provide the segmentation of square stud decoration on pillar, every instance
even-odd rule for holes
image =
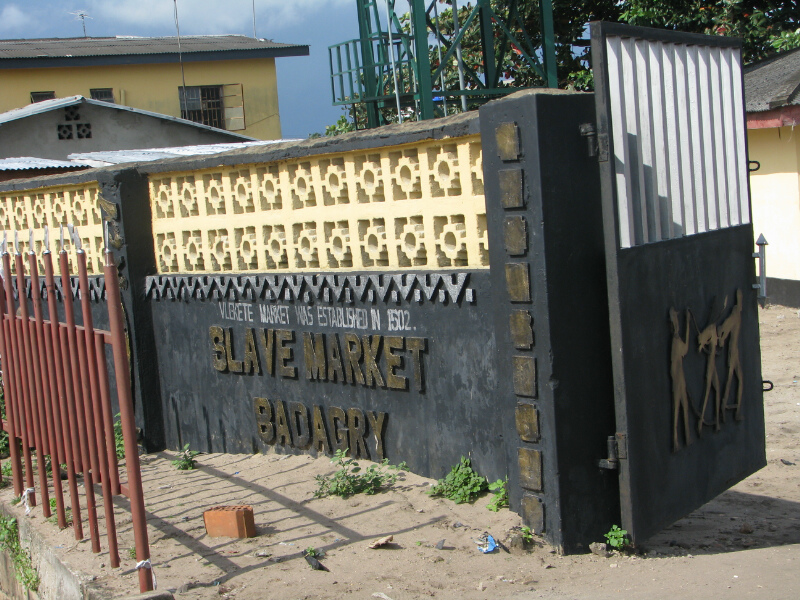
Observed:
[[[524,198],[523,173],[522,169],[503,169],[498,171],[501,204],[506,209],[524,208],[525,204]]]
[[[537,409],[534,405],[521,402],[517,404],[515,416],[516,428],[521,441],[532,443],[537,443],[540,439],[539,418]]]
[[[241,505],[243,506],[219,506],[206,510],[203,514],[206,531],[209,537],[220,537],[247,538],[256,536],[253,510],[251,506]]]
[[[540,498],[532,494],[526,493],[522,496],[521,509],[521,515],[524,524],[529,527],[535,534],[542,534],[544,531],[544,505]]]
[[[536,361],[535,357],[529,356],[513,356],[512,358],[514,391],[516,395],[531,398],[537,398],[537,374]]]
[[[525,310],[514,310],[510,313],[509,320],[509,325],[512,341],[515,348],[522,350],[530,350],[534,344],[533,324],[532,326],[533,319],[529,311]]]
[[[531,295],[529,271],[527,263],[507,263],[505,266],[505,271],[508,294],[511,302],[530,302]]]
[[[519,129],[514,122],[500,123],[496,128],[495,133],[498,155],[502,161],[515,161],[519,159],[520,154],[519,133]]]
[[[519,468],[520,486],[526,489],[537,492],[541,492],[543,488],[542,483],[542,456],[540,451],[526,447],[518,448],[518,462]]]
[[[524,255],[527,251],[528,247],[527,232],[527,223],[524,217],[520,216],[507,217],[504,221],[504,242],[506,251],[509,255],[514,256]]]

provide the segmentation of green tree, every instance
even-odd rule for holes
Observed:
[[[763,58],[780,50],[786,50],[800,46],[800,9],[796,2],[725,0],[710,1],[706,0],[630,0],[623,3],[624,8],[620,16],[620,21],[634,25],[658,27],[683,31],[743,38],[743,62],[748,63]]]
[[[743,57],[745,64],[772,54],[800,46],[800,9],[797,2],[726,0],[591,0],[584,2],[553,2],[553,11],[559,87],[591,89],[590,54],[586,24],[591,21],[600,20],[689,32],[739,37],[744,40]],[[522,30],[514,26],[516,14],[524,25],[534,47],[541,46],[539,0],[491,0],[492,9],[507,21],[515,35]],[[543,85],[543,81],[513,48],[506,48],[501,85],[523,87]],[[480,37],[478,23],[473,23],[463,35],[462,52],[465,65],[479,75],[483,73],[480,51]],[[439,28],[446,41],[453,38],[452,0],[437,0],[444,7],[439,12]],[[458,77],[454,60],[445,71],[445,84],[448,90],[458,88]],[[438,67],[438,49],[435,39],[431,36],[430,55],[433,71]],[[472,7],[463,1],[459,6],[459,21],[464,23]],[[498,55],[503,49],[502,36],[495,35],[495,51]],[[473,88],[477,85],[467,81],[466,87]],[[407,14],[402,20],[407,26],[409,19]],[[510,8],[515,4],[517,9],[515,15]]]

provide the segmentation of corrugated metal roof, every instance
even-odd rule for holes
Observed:
[[[747,112],[760,112],[791,105],[800,105],[800,49],[795,49],[754,63],[745,68],[745,95]]]
[[[19,170],[49,169],[56,168],[80,168],[93,166],[90,162],[78,160],[58,160],[29,157],[16,157],[10,158],[0,159],[0,171]]]
[[[77,95],[38,102],[0,114],[0,126],[6,123],[65,107],[83,103],[101,107],[108,110],[114,110],[125,111],[174,122],[198,128],[226,134],[232,138],[247,141],[254,141],[255,138],[216,128],[184,119],[126,106],[87,98]]]
[[[83,96],[69,96],[71,97],[60,98],[33,103],[21,108],[13,109],[4,113],[0,113],[0,125],[9,122],[61,108],[80,103],[84,98]]]
[[[200,155],[211,155],[256,146],[262,146],[285,142],[298,141],[302,140],[283,140],[260,141],[235,143],[225,143],[175,147],[144,149],[89,152],[85,153],[73,153],[67,156],[72,160],[89,161],[96,165],[102,163],[106,165],[139,162],[148,162],[157,160]]]
[[[15,39],[0,40],[0,60],[5,59],[67,58],[80,57],[172,54],[178,52],[178,37],[148,37],[118,36],[114,37]],[[307,50],[308,46],[303,45],[279,43],[269,40],[253,38],[241,35],[206,35],[204,36],[181,36],[181,53],[188,54],[203,52],[249,51],[289,49],[294,48]]]

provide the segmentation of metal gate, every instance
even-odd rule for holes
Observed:
[[[26,515],[37,502],[37,492],[44,517],[51,517],[50,490],[51,485],[59,528],[69,525],[69,510],[76,540],[84,539],[84,513],[93,552],[101,552],[96,483],[100,485],[110,565],[115,568],[120,566],[113,496],[121,494],[129,498],[140,592],[154,589],[139,461],[121,295],[116,263],[106,236],[103,270],[110,331],[97,330],[93,325],[86,254],[77,231],[70,227],[70,244],[76,249],[77,285],[73,284],[70,255],[66,250],[63,227],[57,261],[61,279],[57,279],[46,226],[41,256],[36,255],[32,229],[26,259],[22,255],[16,231],[13,261],[5,237],[0,245],[0,348],[6,416],[1,426],[8,434],[13,487],[26,506]],[[111,346],[118,404],[125,449],[127,483],[120,480],[115,447],[106,345]],[[65,464],[70,504],[66,500],[58,467]],[[80,300],[82,325],[76,325],[73,292]],[[82,474],[86,513],[82,511],[77,474]],[[64,322],[59,321],[58,295],[63,299]],[[44,282],[40,277],[40,259],[43,266]],[[25,278],[25,261],[31,277]],[[38,491],[33,472],[38,471]],[[33,315],[29,313],[28,289]]]
[[[616,446],[620,476],[622,522],[636,543],[684,516],[766,464],[755,267],[749,197],[740,40],[594,22],[591,27],[597,115],[597,149],[601,167],[604,225],[615,392]]]

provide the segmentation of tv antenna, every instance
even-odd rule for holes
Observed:
[[[86,32],[85,19],[92,19],[85,10],[80,9],[75,12],[68,13],[75,16],[75,20],[81,20],[82,24],[83,32],[85,38],[88,37]]]

